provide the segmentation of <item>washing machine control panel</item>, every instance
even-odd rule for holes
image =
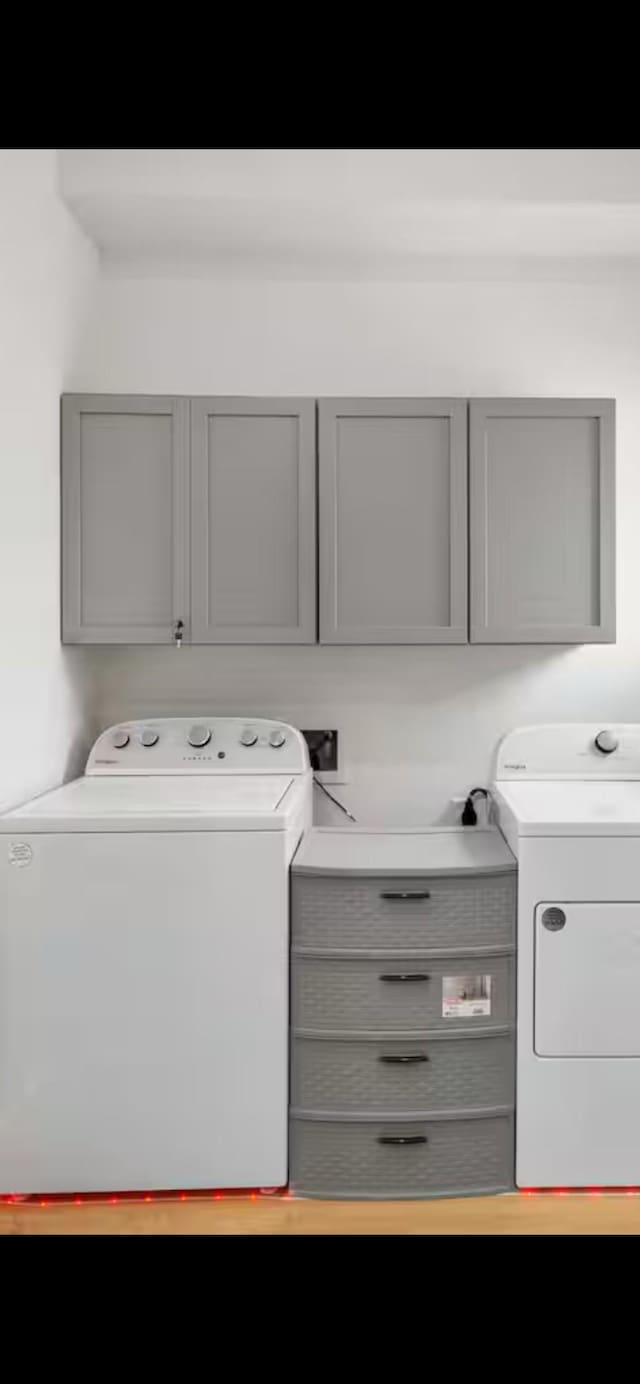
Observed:
[[[121,723],[102,732],[93,746],[85,770],[86,774],[179,774],[198,773],[219,774],[302,773],[310,767],[305,739],[298,730],[284,723],[257,718],[249,719],[202,716],[198,718],[158,718]]]

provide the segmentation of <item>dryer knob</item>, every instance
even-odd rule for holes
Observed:
[[[195,748],[202,748],[210,742],[211,738],[211,731],[207,726],[199,724],[191,727],[188,734],[188,743]]]
[[[129,743],[130,738],[129,734],[126,730],[120,729],[121,730],[116,730],[113,736],[113,746],[117,749],[124,749]]]
[[[274,748],[281,748],[284,746],[286,739],[284,732],[280,730],[274,730],[270,733],[269,740],[270,746]]]
[[[602,730],[595,736],[595,746],[600,752],[607,755],[617,750],[619,742],[616,736],[610,730]]]
[[[143,747],[153,747],[158,743],[159,735],[157,731],[150,728],[145,728],[140,735],[140,742]]]
[[[251,727],[245,727],[241,733],[240,738],[240,743],[246,747],[252,747],[257,743],[258,737],[257,731]]]

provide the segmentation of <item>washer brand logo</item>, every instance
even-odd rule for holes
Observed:
[[[511,770],[524,771],[527,767],[526,763],[509,762],[505,762],[505,768]]]
[[[33,857],[33,852],[32,848],[28,843],[20,842],[10,844],[8,851],[8,859],[10,864],[16,868],[24,868],[30,865]]]

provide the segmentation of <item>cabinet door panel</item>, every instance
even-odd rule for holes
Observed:
[[[471,401],[470,410],[471,594],[471,642],[597,642],[615,640],[614,467],[614,406],[611,400],[518,400]]]
[[[462,401],[376,399],[368,400],[324,400],[319,403],[320,563],[320,638],[324,643],[431,643],[466,642],[466,404]]]
[[[197,642],[242,643],[315,642],[315,404],[312,400],[274,399],[197,399],[192,401],[192,565],[193,639]]]
[[[114,643],[172,642],[175,621],[182,618],[188,639],[188,406],[185,400],[150,397],[66,395],[62,400],[63,637],[66,642]]]

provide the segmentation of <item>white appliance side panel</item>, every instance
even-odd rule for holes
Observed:
[[[510,805],[499,791],[499,787],[494,784],[493,791],[493,812],[497,825],[517,861],[519,856],[520,842],[519,825]]]
[[[602,895],[604,883],[610,901],[636,902],[640,895],[639,844],[632,839],[537,838],[520,840],[518,890],[518,973],[516,1155],[516,1181],[519,1188],[556,1187],[640,1186],[640,1058],[590,1057],[541,1057],[534,1051],[534,922],[538,903],[567,900],[588,903]]]
[[[535,933],[535,1051],[540,1057],[640,1057],[640,903],[570,903],[555,900],[550,904],[539,904],[536,910]]]
[[[19,1192],[277,1186],[287,1181],[288,987],[288,885],[284,833],[196,833],[174,835],[154,834],[23,835],[3,838],[0,865],[0,1192]]]

